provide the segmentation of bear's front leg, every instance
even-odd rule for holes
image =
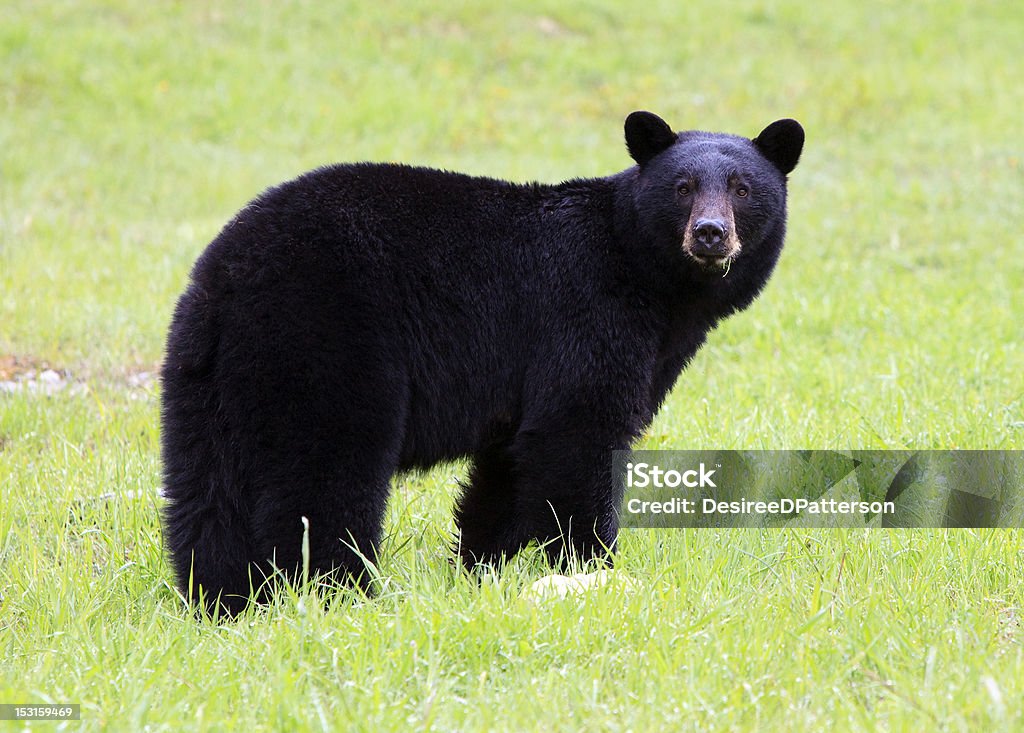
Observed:
[[[496,563],[511,557],[522,548],[528,538],[516,521],[516,500],[515,467],[506,443],[488,447],[474,456],[468,479],[459,498],[455,513],[455,519],[458,532],[456,538],[456,550],[463,563],[468,569],[480,564]]]
[[[564,415],[554,420],[536,424],[520,432],[512,446],[515,463],[516,502],[513,522],[527,540],[536,539],[542,542],[551,563],[562,568],[573,561],[584,562],[595,559],[610,563],[618,532],[618,515],[622,499],[622,483],[614,480],[612,460],[613,451],[627,449],[631,438],[628,429],[619,425],[602,428],[587,420],[584,412],[570,420]]]

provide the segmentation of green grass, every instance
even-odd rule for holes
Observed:
[[[0,397],[0,702],[81,702],[84,729],[300,729],[875,730],[1007,730],[1024,728],[1024,657],[1020,639],[1024,534],[1017,531],[631,531],[623,535],[620,565],[641,589],[604,588],[579,599],[530,604],[518,593],[549,569],[532,553],[478,586],[451,569],[445,549],[458,465],[397,480],[380,570],[384,589],[375,600],[340,596],[325,611],[300,595],[284,594],[271,609],[219,627],[193,621],[170,588],[159,528],[158,385],[130,379],[158,363],[171,307],[195,257],[234,211],[263,188],[324,162],[364,159],[397,160],[520,180],[602,175],[627,167],[620,122],[633,109],[650,108],[677,126],[754,134],[775,117],[796,116],[809,131],[805,154],[791,181],[790,236],[778,272],[758,303],[717,330],[682,378],[641,446],[645,448],[1024,448],[1024,159],[1019,120],[1024,93],[1016,54],[1024,24],[1018,3],[842,3],[811,14],[805,4],[619,3],[251,4],[244,10],[204,3],[146,5],[111,2],[12,3],[0,27],[0,371],[50,367],[67,372],[73,387]]]

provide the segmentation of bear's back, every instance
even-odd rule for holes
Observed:
[[[226,225],[197,264],[195,274],[201,278],[214,269],[240,287],[257,285],[298,263],[329,270],[412,270],[437,275],[450,268],[489,267],[511,273],[544,243],[539,212],[550,187],[514,183],[450,172],[395,164],[358,163],[322,167],[267,190],[250,202]]]

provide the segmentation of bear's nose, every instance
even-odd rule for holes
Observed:
[[[698,244],[709,249],[722,244],[726,236],[726,226],[723,221],[716,219],[698,219],[694,226],[693,233],[694,240]]]

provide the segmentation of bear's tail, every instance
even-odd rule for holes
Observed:
[[[253,541],[243,498],[244,482],[228,441],[228,426],[224,425],[216,381],[219,325],[213,297],[194,281],[178,301],[170,328],[162,374],[162,448],[165,507],[163,514],[164,538],[180,591],[192,604],[209,612],[232,615],[246,608],[251,594],[250,561],[253,555]]]

